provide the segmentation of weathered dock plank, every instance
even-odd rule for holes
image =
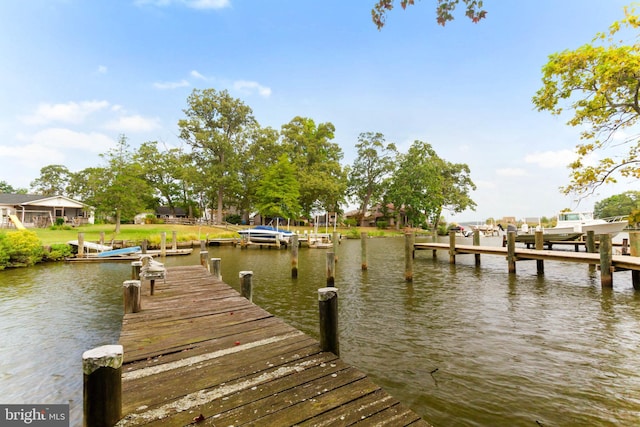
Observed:
[[[318,342],[240,296],[237,292],[210,274],[201,266],[168,268],[166,281],[157,281],[153,297],[149,295],[148,285],[144,287],[141,312],[125,314],[120,340],[124,350],[124,363],[122,369],[122,404],[124,416],[118,425],[272,425],[276,426],[299,425],[311,426],[338,425],[428,425],[421,417],[389,395],[357,369],[346,364],[334,354],[322,350]]]

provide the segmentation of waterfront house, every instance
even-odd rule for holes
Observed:
[[[58,218],[62,218],[65,224],[69,224],[74,226],[94,222],[94,209],[90,206],[65,196],[49,196],[29,194],[18,194],[0,193],[0,228],[12,228],[16,226],[15,221],[10,220],[13,215],[24,227],[47,227],[56,223]]]

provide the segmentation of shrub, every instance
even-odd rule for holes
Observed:
[[[357,225],[357,220],[354,218],[347,218],[342,222],[349,228],[358,226]]]
[[[8,265],[10,257],[8,251],[7,244],[6,233],[2,232],[0,232],[0,270],[1,270],[5,269]]]
[[[356,228],[350,228],[345,234],[346,238],[351,239],[359,239],[360,237],[360,231]]]
[[[34,231],[22,230],[21,231],[13,232],[7,234],[5,239],[7,251],[9,256],[9,266],[15,267],[22,266],[30,266],[42,260],[43,256],[43,251],[42,244]]]
[[[379,229],[386,229],[388,225],[388,222],[386,221],[377,221],[376,223],[376,227]]]
[[[226,222],[231,224],[235,224],[237,225],[241,223],[242,219],[241,215],[237,214],[228,214],[224,219]]]
[[[57,219],[56,217],[55,224],[56,226],[60,226],[64,225],[65,221],[64,218],[60,217],[58,217]]]
[[[52,244],[50,250],[44,252],[43,260],[48,261],[58,261],[62,260],[66,257],[69,257],[73,255],[72,247],[67,244]]]

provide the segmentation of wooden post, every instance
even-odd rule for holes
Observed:
[[[512,231],[507,233],[507,247],[508,273],[515,273],[516,271],[515,241],[516,232]]]
[[[160,252],[160,256],[163,257],[167,256],[166,255],[166,232],[161,232]]]
[[[205,250],[200,252],[200,264],[204,267],[208,269],[209,269],[208,262],[207,263],[208,255],[208,251]]]
[[[82,356],[83,374],[83,426],[100,427],[112,427],[119,421],[122,415],[122,380],[123,347],[119,345],[105,345],[84,352]]]
[[[78,235],[78,252],[77,257],[79,258],[83,258],[84,256],[84,234],[83,232],[79,232]]]
[[[253,271],[240,271],[239,276],[241,284],[241,292],[242,296],[252,302],[252,281]]]
[[[101,233],[100,231],[100,239],[99,241],[100,245],[104,245],[105,233],[103,230]]]
[[[611,235],[607,234],[601,234],[598,236],[599,240],[600,263],[601,281],[601,287],[613,287],[612,260],[612,248]]]
[[[535,249],[538,250],[544,250],[544,238],[543,231],[539,230],[535,232]],[[544,274],[544,261],[542,260],[536,260],[537,269],[537,273],[540,274]]]
[[[363,271],[368,269],[367,258],[367,242],[368,236],[367,232],[361,232],[361,268]]]
[[[405,281],[409,282],[413,282],[413,254],[414,250],[413,241],[414,234],[408,231],[405,235]]]
[[[326,279],[327,287],[333,287],[335,283],[335,256],[334,252],[326,252]]]
[[[132,275],[131,280],[140,280],[140,272],[142,264],[142,262],[140,261],[134,261],[131,263],[132,269]]]
[[[298,278],[298,257],[299,251],[298,234],[293,234],[291,237],[291,278]]]
[[[222,280],[221,269],[221,258],[211,258],[211,266],[210,270],[211,274],[219,280]]]
[[[335,258],[335,262],[338,262],[338,245],[340,245],[340,233],[336,231],[334,231],[332,235],[332,238],[333,250]]]
[[[621,255],[628,255],[629,253],[628,248],[629,250],[629,242],[628,238],[623,238],[622,244]]]
[[[480,233],[479,229],[475,229],[473,232],[473,246],[480,246]],[[475,254],[475,265],[476,267],[480,266],[481,262],[481,259],[480,254]]]
[[[640,231],[629,231],[629,250],[630,256],[635,257],[640,257]],[[632,284],[635,290],[640,291],[640,270],[632,270]]]
[[[322,350],[331,352],[339,356],[338,314],[338,289],[334,287],[318,288],[319,308],[320,342]]]
[[[205,251],[206,249],[206,244],[205,240],[201,240],[200,243],[200,249],[201,251]]]
[[[138,313],[141,309],[141,284],[140,280],[128,280],[123,282],[124,313]]]
[[[595,234],[596,233],[592,230],[588,230],[590,231],[587,231],[586,244],[586,251],[589,253],[596,253]],[[591,273],[595,272],[596,268],[596,266],[590,263],[588,268]]]
[[[172,231],[172,250],[175,251],[177,250],[177,231]]]
[[[141,248],[142,254],[146,254],[147,252],[148,243],[147,239],[144,239],[142,242],[142,246]],[[123,241],[123,247],[125,246]]]
[[[449,231],[449,258],[450,264],[455,264],[455,256],[456,252],[455,247],[455,231]]]

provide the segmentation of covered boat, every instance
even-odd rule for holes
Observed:
[[[291,237],[294,233],[290,231],[276,228],[269,226],[255,226],[255,227],[237,231],[241,236],[251,242],[260,243],[274,243],[278,241],[287,245],[290,241]]]

